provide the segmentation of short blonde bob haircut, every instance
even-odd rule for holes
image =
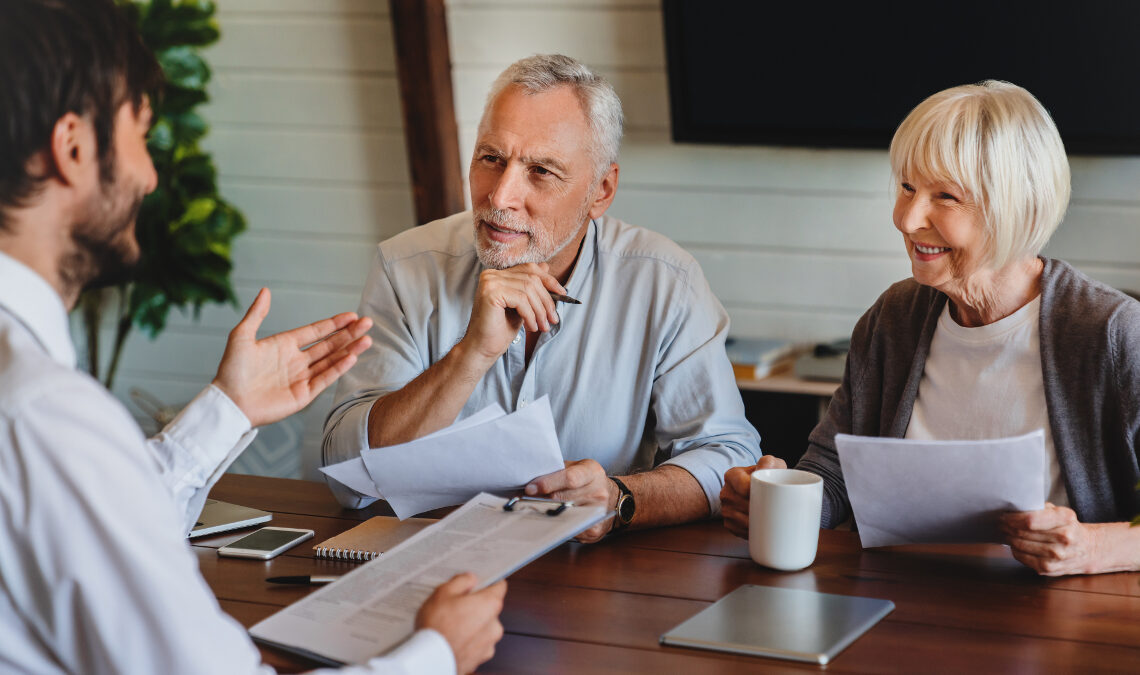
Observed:
[[[982,212],[988,256],[982,263],[997,270],[1012,262],[1038,255],[1063,218],[1070,198],[1070,171],[1064,147],[1055,124],[1043,106],[1027,90],[1005,81],[987,80],[975,85],[964,85],[940,91],[923,101],[903,120],[892,140],[889,153],[892,175],[896,188],[901,182],[918,179],[955,185],[966,191]]]

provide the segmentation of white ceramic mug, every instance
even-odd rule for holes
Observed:
[[[809,472],[792,469],[761,469],[751,473],[749,517],[749,548],[752,559],[759,564],[775,569],[789,571],[803,569],[815,560],[819,535],[823,488],[822,478]]]

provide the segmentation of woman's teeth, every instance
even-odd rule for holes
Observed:
[[[949,247],[942,247],[924,246],[916,243],[914,245],[916,250],[921,253],[931,255],[951,250]]]

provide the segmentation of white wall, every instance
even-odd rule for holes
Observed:
[[[696,255],[733,319],[735,333],[825,340],[846,335],[860,314],[888,284],[909,273],[898,235],[890,224],[886,152],[682,145],[671,143],[660,6],[656,0],[449,0],[448,13],[456,102],[465,172],[487,86],[507,63],[536,52],[562,52],[579,58],[611,79],[622,97],[628,121],[619,193],[611,214],[670,236]],[[234,278],[241,301],[247,304],[262,284],[276,292],[268,328],[275,331],[356,306],[374,243],[413,223],[387,2],[380,0],[225,0],[221,6],[222,42],[207,53],[215,69],[214,101],[205,111],[214,128],[207,143],[219,165],[223,193],[245,211],[251,227],[236,246]],[[1074,196],[1070,214],[1049,250],[1112,285],[1140,288],[1140,158],[1073,158]],[[170,402],[184,401],[210,380],[228,330],[240,315],[229,308],[210,308],[198,323],[178,315],[157,343],[133,336],[118,392],[140,385]],[[261,454],[247,454],[243,471],[312,476],[319,454],[319,428],[330,403],[325,396],[297,420],[261,435]],[[287,448],[275,457],[274,444]]]

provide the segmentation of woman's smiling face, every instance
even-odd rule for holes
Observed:
[[[903,235],[906,248],[912,263],[912,274],[916,281],[954,295],[966,286],[971,275],[980,269],[987,256],[984,218],[981,208],[967,191],[956,185],[918,177],[907,176],[900,181],[893,213],[894,225]]]

